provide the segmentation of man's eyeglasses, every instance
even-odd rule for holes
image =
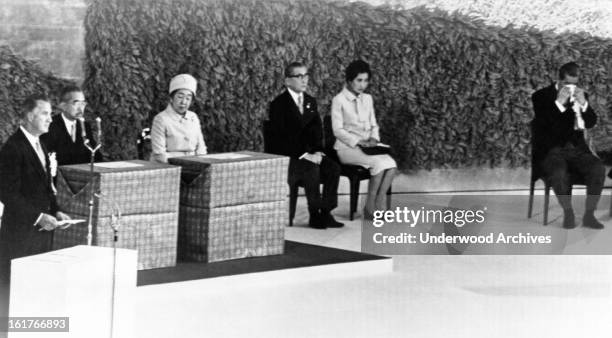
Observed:
[[[303,79],[307,79],[309,78],[309,74],[307,73],[303,73],[305,74],[296,74],[288,76],[288,77],[293,78],[297,78],[301,80]]]
[[[87,102],[85,101],[74,101],[70,103],[72,106],[76,107],[80,107],[85,108],[87,106]]]

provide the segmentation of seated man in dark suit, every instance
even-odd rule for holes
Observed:
[[[55,151],[58,165],[89,163],[91,154],[89,150],[85,147],[83,137],[83,126],[85,126],[85,133],[90,142],[92,149],[96,145],[89,122],[80,123],[79,120],[84,118],[84,112],[86,105],[85,97],[81,89],[77,86],[68,86],[63,89],[60,96],[61,101],[58,107],[61,113],[54,116],[48,132],[40,137],[50,153]],[[95,158],[96,163],[102,161],[101,153],[97,151]]]
[[[285,82],[287,89],[270,103],[270,123],[275,142],[273,146],[275,153],[290,157],[288,180],[291,186],[298,181],[303,181],[310,217],[309,226],[320,230],[329,227],[343,227],[342,223],[336,221],[330,213],[337,205],[337,189],[339,180],[340,168],[337,163],[329,159],[323,154],[322,132],[322,122],[318,112],[316,99],[305,93],[308,82],[307,67],[300,63],[294,62],[287,66],[285,70]],[[319,183],[323,183],[323,195],[319,189]]]
[[[39,141],[39,136],[47,131],[51,122],[51,106],[48,99],[41,95],[34,95],[26,98],[22,111],[22,123],[18,130],[7,140],[0,151],[0,200],[4,205],[4,212],[0,229],[0,318],[6,317],[8,306],[8,293],[10,281],[10,260],[17,258],[46,252],[52,250],[53,230],[58,227],[58,220],[70,220],[69,216],[59,211],[51,183],[51,161],[45,148]],[[4,323],[0,323],[0,329]]]
[[[601,160],[592,153],[585,140],[585,130],[593,127],[597,121],[597,117],[588,101],[588,96],[583,89],[577,86],[579,78],[579,66],[573,61],[562,66],[559,71],[559,80],[555,83],[534,93],[532,99],[535,113],[535,117],[532,123],[534,136],[533,153],[534,161],[533,165],[542,172],[545,180],[550,183],[564,211],[563,227],[568,229],[576,227],[571,201],[571,192],[570,171],[583,177],[587,187],[586,209],[583,218],[583,226],[596,229],[602,229],[603,225],[593,216],[603,188],[605,170]]]

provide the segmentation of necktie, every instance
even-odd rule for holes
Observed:
[[[298,96],[298,108],[301,114],[303,114],[304,111],[303,106],[303,95],[299,95],[301,96]]]
[[[45,155],[38,139],[36,139],[35,144],[35,150],[42,165],[44,170],[46,171],[46,160]]]
[[[76,123],[72,123],[71,128],[70,135],[73,143],[74,142],[76,141]]]

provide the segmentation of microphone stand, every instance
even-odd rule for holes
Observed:
[[[94,197],[100,199],[107,198],[110,202],[112,204],[111,209],[111,223],[110,225],[113,231],[113,246],[115,247],[118,240],[118,232],[121,226],[121,222],[122,214],[121,209],[117,203],[109,197],[105,197],[104,193],[99,192],[94,194]]]
[[[111,214],[111,227],[113,230],[113,272],[112,285],[111,308],[111,323],[110,327],[111,337],[113,337],[114,331],[114,319],[116,282],[116,255],[118,236],[118,232],[121,225],[121,211],[117,203],[113,201],[113,210]]]
[[[110,337],[113,337],[114,331],[114,315],[116,296],[116,262],[117,256],[116,249],[117,251],[118,232],[121,225],[121,216],[122,218],[121,210],[118,204],[113,200],[109,198],[112,205],[111,210],[111,223],[110,225],[113,231],[113,264],[112,268],[113,272],[112,276],[111,297],[110,330]],[[101,193],[96,193],[95,196],[100,200],[105,196]]]
[[[115,326],[115,292],[117,281],[117,242],[119,239],[119,229],[121,226],[121,209],[117,203],[113,199],[109,198],[111,205],[111,227],[113,230],[113,276],[111,290],[111,304],[110,323],[111,321],[110,330],[110,336],[108,337],[113,337]],[[101,193],[96,193],[95,196],[100,200],[105,196]]]
[[[101,148],[102,142],[102,137],[101,120],[98,116],[96,119],[98,144],[94,147],[92,147],[89,140],[86,135],[84,119],[79,119],[81,126],[84,143],[85,147],[90,151],[90,183],[92,186],[89,204],[88,231],[87,237],[88,245],[92,246],[92,232],[93,228],[92,223],[93,214],[94,198],[102,199],[103,193],[99,191],[96,193],[93,188],[94,174],[94,167],[95,153]],[[118,239],[118,232],[121,225],[121,210],[118,204],[113,200],[109,198],[112,205],[111,208],[111,227],[113,231],[113,269],[111,293],[110,334],[112,338],[114,334],[114,317],[116,290],[116,258],[117,260],[116,246]]]
[[[95,153],[101,148],[102,142],[101,120],[98,116],[96,120],[98,139],[98,144],[94,147],[91,146],[90,141],[87,137],[86,132],[84,119],[80,117],[79,121],[81,128],[81,132],[85,147],[90,151],[90,179],[89,181],[91,188],[89,203],[88,228],[87,241],[87,245],[90,246],[92,245],[93,234],[92,236],[93,228],[92,221],[93,215],[94,199],[96,196],[96,192],[94,191],[93,184],[95,175],[94,172],[94,167]]]

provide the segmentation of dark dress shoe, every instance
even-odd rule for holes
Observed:
[[[592,214],[585,214],[583,218],[583,226],[588,228],[597,229],[603,229],[604,225],[597,220]]]
[[[573,211],[573,210],[569,209],[571,210],[564,210],[563,228],[568,229],[572,229],[576,227],[575,218]]]
[[[309,227],[316,229],[326,229],[327,227],[323,219],[319,213],[315,214],[311,214],[309,220]]]
[[[328,212],[323,212],[321,215],[322,220],[326,227],[331,228],[337,228],[342,227],[345,225],[344,224],[335,220],[332,215]]]

